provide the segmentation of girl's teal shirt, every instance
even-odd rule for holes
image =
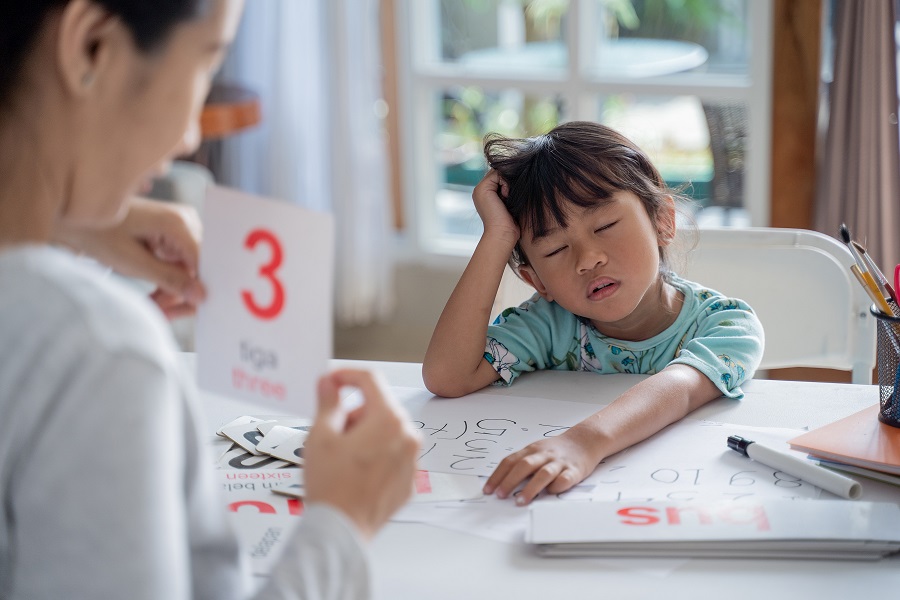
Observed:
[[[519,374],[540,369],[591,371],[599,374],[614,373],[655,374],[671,364],[686,364],[702,372],[728,397],[741,398],[740,385],[753,376],[762,358],[764,346],[764,333],[759,319],[746,303],[684,279],[672,276],[671,283],[684,294],[684,303],[675,322],[658,335],[643,341],[625,341],[604,336],[587,321],[536,295],[517,307],[506,309],[488,329],[484,356],[506,384],[512,383]]]

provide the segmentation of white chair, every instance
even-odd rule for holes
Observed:
[[[868,309],[872,302],[850,272],[853,257],[844,244],[824,234],[806,230],[771,228],[753,228],[733,229],[699,229],[696,247],[689,251],[682,275],[729,296],[745,300],[756,312],[764,327],[766,338],[765,350],[760,369],[795,367],[829,368],[852,371],[852,383],[870,384],[875,363],[876,324]],[[521,281],[507,267],[491,314],[519,303],[534,291]],[[689,246],[692,234],[688,233],[682,241]]]
[[[767,344],[760,369],[792,367],[832,368],[852,371],[852,383],[870,384],[875,363],[876,324],[868,309],[872,303],[849,269],[855,262],[848,248],[835,238],[808,230],[769,228],[723,229],[700,229],[696,248],[689,254],[684,276],[728,295],[744,300],[754,308],[764,327]]]

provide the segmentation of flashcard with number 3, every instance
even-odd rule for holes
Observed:
[[[207,288],[207,301],[198,309],[196,335],[199,386],[209,391],[254,402],[284,414],[308,417],[313,415],[315,404],[315,381],[326,369],[332,346],[332,291],[334,252],[334,225],[331,215],[308,210],[286,203],[250,195],[233,189],[210,186],[203,208],[204,231],[200,259],[200,275]]]

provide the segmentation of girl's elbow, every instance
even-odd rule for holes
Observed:
[[[462,396],[472,391],[463,388],[463,378],[457,377],[447,369],[431,366],[425,364],[422,371],[424,384],[427,390],[435,395],[443,397],[454,398]]]
[[[451,383],[439,368],[430,367],[427,363],[423,365],[422,373],[424,385],[429,392],[438,396],[449,397],[456,397],[450,393]]]

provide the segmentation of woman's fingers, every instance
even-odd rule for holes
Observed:
[[[340,370],[321,377],[319,384],[319,411],[306,445],[307,450],[305,472],[308,501],[326,503],[342,511],[354,522],[365,537],[371,537],[412,494],[414,476],[420,445],[418,433],[414,431],[404,410],[387,392],[379,377],[365,371]],[[363,396],[363,404],[349,413],[341,404],[339,391],[343,387],[357,388]]]

